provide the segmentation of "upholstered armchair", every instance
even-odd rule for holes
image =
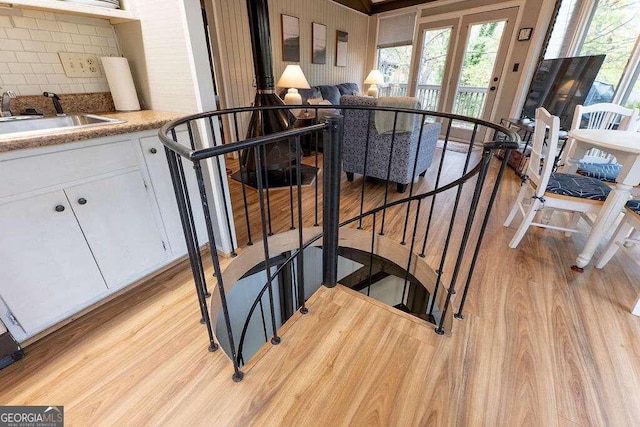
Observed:
[[[344,122],[343,167],[349,181],[353,181],[355,173],[384,180],[395,182],[399,193],[406,191],[407,185],[415,179],[418,175],[423,176],[431,164],[441,127],[440,123],[426,123],[422,129],[422,139],[420,135],[422,115],[414,114],[408,118],[408,130],[396,130],[391,161],[391,167],[389,172],[389,158],[393,133],[379,133],[377,128],[375,115],[380,113],[371,110],[343,109]],[[380,99],[376,98],[354,96],[342,96],[340,104],[346,106],[377,106]],[[417,99],[411,108],[421,109]],[[418,159],[414,177],[412,175],[417,154]],[[365,172],[365,151],[367,147],[366,166]],[[420,139],[420,147],[417,146]],[[367,146],[367,137],[369,141]]]

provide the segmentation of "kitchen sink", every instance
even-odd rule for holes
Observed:
[[[52,117],[30,116],[18,116],[4,117],[0,118],[0,138],[27,136],[47,135],[49,132],[114,124],[121,123],[125,121],[117,119],[101,116],[86,114],[81,114],[77,115],[69,115]]]

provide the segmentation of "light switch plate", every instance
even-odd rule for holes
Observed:
[[[97,77],[101,76],[100,66],[96,55],[90,54],[59,52],[59,56],[67,77]]]

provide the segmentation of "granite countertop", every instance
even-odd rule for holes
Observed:
[[[150,110],[143,110],[135,112],[119,112],[97,113],[102,116],[124,120],[126,123],[112,124],[84,128],[52,130],[50,134],[44,135],[16,137],[7,137],[0,135],[0,153],[23,149],[43,147],[96,138],[154,129],[158,129],[171,120],[184,116],[186,114],[165,112]]]

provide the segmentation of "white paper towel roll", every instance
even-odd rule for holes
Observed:
[[[140,106],[137,95],[130,68],[127,59],[123,57],[103,57],[101,58],[105,74],[112,96],[116,110],[121,111],[136,111],[140,110]]]

